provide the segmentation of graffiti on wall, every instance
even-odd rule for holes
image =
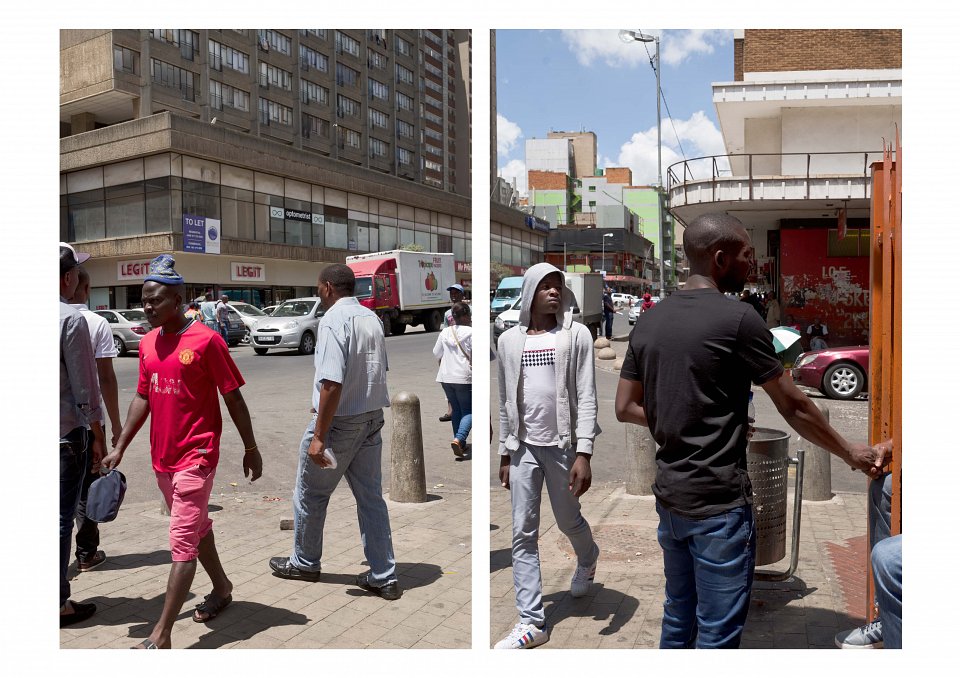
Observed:
[[[788,312],[802,325],[808,324],[818,317],[829,326],[831,337],[857,343],[866,343],[869,332],[869,289],[864,289],[858,276],[847,266],[822,266],[818,272],[782,275],[782,292]]]

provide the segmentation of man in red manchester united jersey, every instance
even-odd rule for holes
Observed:
[[[222,425],[218,396],[219,391],[245,446],[243,473],[254,481],[262,475],[262,460],[253,435],[249,413],[239,389],[244,382],[221,336],[200,322],[183,316],[184,282],[174,269],[171,255],[162,255],[153,260],[141,294],[144,312],[154,329],[143,338],[139,348],[139,383],[116,447],[101,463],[108,469],[117,466],[129,444],[150,415],[150,443],[153,468],[171,516],[170,539],[172,562],[163,611],[150,636],[135,647],[146,649],[169,648],[172,628],[192,584],[198,559],[212,581],[213,590],[194,611],[193,621],[203,623],[214,619],[232,600],[232,584],[225,574],[216,549],[207,508],[218,460]]]

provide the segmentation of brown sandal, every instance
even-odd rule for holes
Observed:
[[[216,618],[232,601],[232,593],[222,598],[214,592],[205,596],[203,601],[197,605],[192,618],[195,623],[206,623]],[[201,613],[207,615],[206,617],[200,617]]]

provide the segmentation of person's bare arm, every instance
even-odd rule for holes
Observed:
[[[618,421],[636,424],[645,427],[649,426],[643,404],[644,392],[642,382],[619,378],[615,399],[615,413]]]
[[[815,404],[802,392],[795,385],[787,372],[783,372],[780,376],[761,385],[773,401],[777,409],[791,427],[807,440],[820,447],[838,456],[853,468],[877,478],[883,465],[884,451],[881,447],[849,442],[833,429]]]
[[[252,483],[262,476],[262,458],[255,439],[248,409],[239,388],[223,394],[223,400],[243,442],[245,449],[242,462],[244,477],[249,477]]]
[[[119,411],[118,392],[118,384],[113,365],[113,358],[97,358],[96,362],[101,393],[110,423],[110,438],[111,448],[116,446],[122,427]]]
[[[137,392],[131,402],[124,425],[116,444],[111,451],[101,462],[102,468],[112,469],[118,466],[127,447],[142,427],[150,413],[149,404],[145,396]]]

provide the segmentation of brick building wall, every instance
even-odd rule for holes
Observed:
[[[568,186],[568,176],[560,172],[553,172],[538,170],[528,170],[528,190],[567,190]]]
[[[743,80],[743,72],[760,72],[867,69],[902,69],[902,35],[899,29],[776,30],[768,29],[745,29],[743,39],[734,40],[734,62],[735,80]]]
[[[632,184],[632,172],[630,168],[622,168],[618,167],[614,168],[609,167],[605,169],[605,176],[609,184],[622,184],[628,186]]]

